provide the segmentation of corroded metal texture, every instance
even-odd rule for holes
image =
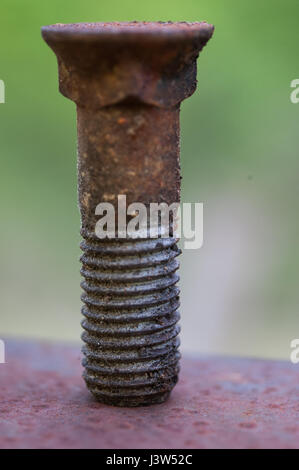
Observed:
[[[82,219],[82,229],[94,234],[96,221],[100,218],[95,213],[95,208],[99,202],[108,202],[113,204],[118,215],[117,195],[126,195],[127,203],[141,202],[147,205],[152,202],[164,202],[168,204],[179,202],[180,190],[179,145],[179,108],[163,109],[142,104],[119,104],[96,110],[77,107],[78,123],[78,153],[79,157],[78,166],[79,200]]]
[[[42,29],[43,37],[58,57],[60,91],[77,104],[78,130],[78,182],[83,241],[81,245],[83,252],[82,261],[84,316],[83,327],[85,380],[90,391],[102,402],[122,406],[133,406],[160,403],[168,397],[178,378],[179,362],[178,344],[179,292],[176,286],[178,263],[175,259],[179,253],[175,238],[159,239],[128,239],[100,240],[95,235],[95,228],[98,217],[95,213],[96,206],[101,202],[113,203],[118,221],[117,195],[126,195],[127,203],[140,202],[148,206],[151,202],[172,204],[180,201],[179,130],[179,109],[181,101],[192,94],[196,87],[196,58],[212,34],[213,27],[205,23],[133,23],[97,23],[47,26]]]
[[[176,272],[178,265],[176,258],[178,251],[174,239],[122,241],[103,242],[87,239],[81,244],[84,251],[82,259],[83,266],[81,272],[85,279],[81,286],[85,292],[81,298],[85,304],[82,310],[85,319],[82,324],[84,330],[83,339],[87,345],[82,349],[85,356],[83,363],[85,368],[84,377],[91,392],[102,402],[122,406],[133,406],[164,402],[177,381],[179,354],[177,350],[179,345],[178,337],[179,329],[177,322],[179,318],[178,307],[178,289],[175,285],[178,279]]]
[[[282,448],[299,448],[298,366],[289,362],[231,358],[183,358],[180,380],[167,403],[150,407],[116,409],[96,402],[85,389],[81,376],[79,347],[71,347],[55,344],[51,346],[32,343],[17,343],[6,341],[6,364],[0,364],[0,448],[8,449],[23,448],[82,448],[111,449],[111,456],[118,449],[149,449]]]

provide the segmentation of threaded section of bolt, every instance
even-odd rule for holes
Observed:
[[[100,240],[83,231],[84,239],[80,246],[83,251],[81,273],[84,279],[81,285],[84,291],[82,298],[84,305],[81,311],[84,317],[82,324],[84,331],[82,337],[84,342],[83,353],[84,378],[91,393],[101,402],[119,406],[139,406],[160,403],[166,400],[178,379],[179,365],[179,327],[177,323],[179,319],[179,290],[176,284],[179,278],[176,272],[179,266],[177,257],[180,253],[174,238],[161,239],[131,240]]]

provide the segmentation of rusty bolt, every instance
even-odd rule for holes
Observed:
[[[95,234],[95,226],[98,219],[94,209],[102,201],[113,202],[117,216],[117,199],[120,194],[126,195],[128,204],[139,201],[147,206],[151,203],[178,203],[180,196],[179,138],[179,113],[181,101],[192,94],[196,87],[196,58],[213,33],[213,27],[206,23],[132,23],[57,24],[41,28],[43,37],[58,58],[60,92],[77,104],[78,138],[78,179],[82,242],[83,307],[84,377],[88,388],[100,402],[120,406],[136,406],[160,403],[166,400],[178,379],[179,365],[178,313],[179,297],[177,270],[179,266],[176,258],[179,253],[175,238],[111,239],[100,240]]]

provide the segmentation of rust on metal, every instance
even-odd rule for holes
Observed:
[[[166,403],[151,407],[117,409],[103,405],[92,399],[82,383],[79,356],[79,348],[58,344],[21,343],[8,340],[6,344],[6,364],[0,364],[1,399],[0,404],[0,449],[42,448],[135,449],[260,448],[294,448],[299,449],[298,366],[286,361],[275,361],[239,358],[201,357],[183,357],[181,375],[179,383]]]
[[[95,226],[98,219],[94,209],[101,201],[114,204],[117,217],[117,197],[122,194],[127,196],[127,203],[140,202],[148,206],[151,202],[172,204],[180,201],[179,130],[179,110],[181,101],[192,94],[196,87],[196,58],[213,33],[213,27],[206,23],[133,23],[98,23],[60,24],[42,27],[42,36],[58,57],[60,92],[77,104],[78,139],[78,179],[82,242],[83,307],[84,377],[88,387],[100,402],[122,406],[135,406],[162,402],[168,397],[178,378],[179,366],[178,314],[179,297],[177,269],[179,265],[176,258],[179,253],[175,238],[161,239],[100,240],[95,235]]]

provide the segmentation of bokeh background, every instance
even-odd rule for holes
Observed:
[[[0,20],[0,77],[6,84],[6,104],[0,104],[0,138],[1,160],[0,185],[1,224],[0,303],[0,337],[14,336],[78,342],[80,333],[79,219],[76,188],[76,134],[75,105],[58,94],[57,67],[54,55],[40,37],[41,25],[62,22],[151,20],[196,21],[206,20],[216,26],[214,36],[199,59],[198,91],[181,106],[181,157],[183,176],[183,202],[204,202],[204,245],[199,251],[185,251],[181,257],[182,319],[182,351],[281,358],[289,358],[291,339],[299,337],[298,299],[299,294],[298,145],[299,106],[290,102],[291,80],[299,78],[298,29],[299,3],[295,0],[242,1],[234,0],[154,0],[150,2],[129,0],[53,0],[46,2],[35,0],[2,0]]]

